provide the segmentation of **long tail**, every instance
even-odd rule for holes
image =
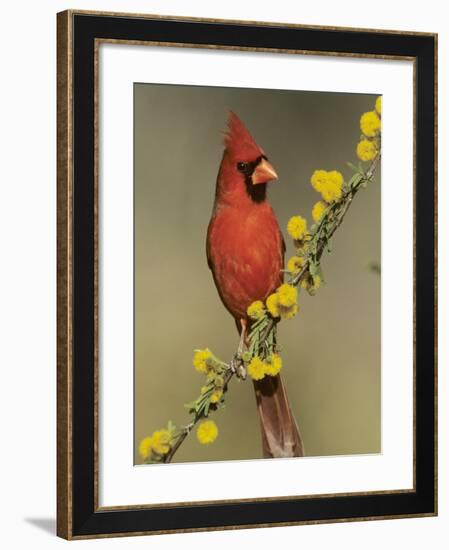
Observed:
[[[295,419],[290,407],[285,387],[280,374],[274,377],[270,376],[265,376],[262,380],[254,381],[254,386],[260,422],[264,458],[297,457],[304,456],[304,448],[299,430]]]

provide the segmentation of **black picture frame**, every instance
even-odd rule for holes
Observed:
[[[58,507],[57,530],[59,536],[69,539],[137,534],[152,534],[358,520],[437,515],[436,412],[436,81],[437,38],[435,34],[357,29],[343,29],[272,24],[73,11],[65,11],[57,15],[58,29]],[[96,44],[97,40],[107,40],[167,43],[199,47],[229,47],[253,50],[256,56],[258,49],[314,52],[321,54],[413,59],[415,63],[415,324],[415,485],[413,490],[341,495],[220,502],[205,504],[145,506],[104,510],[98,507],[96,437],[98,432],[96,350],[98,321],[96,292],[97,278],[96,173]]]

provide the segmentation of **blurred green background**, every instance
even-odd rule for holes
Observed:
[[[208,347],[224,360],[230,360],[238,345],[238,335],[232,318],[220,302],[206,261],[205,238],[213,204],[216,178],[223,151],[223,140],[228,108],[237,112],[279,173],[279,181],[270,184],[268,194],[283,231],[290,216],[300,213],[309,219],[312,206],[320,198],[308,182],[315,169],[340,170],[347,179],[352,174],[345,162],[356,162],[355,149],[360,134],[359,119],[363,111],[374,109],[374,95],[141,84],[134,84],[135,153],[135,464],[142,463],[136,449],[140,440],[172,419],[178,425],[190,420],[182,405],[196,397],[204,379],[191,365],[193,348]],[[381,431],[380,386],[380,276],[369,268],[372,262],[380,263],[380,177],[359,194],[334,239],[332,255],[324,254],[322,264],[326,283],[313,298],[303,291],[300,295],[301,312],[294,320],[281,322],[279,332],[288,394],[304,440],[307,456],[317,456],[380,452]],[[219,427],[219,437],[212,446],[203,446],[190,436],[175,456],[175,462],[261,458],[259,427],[252,383],[233,380],[227,395],[226,408],[213,416]],[[287,258],[294,252],[288,240]]]

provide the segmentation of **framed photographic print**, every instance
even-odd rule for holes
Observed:
[[[58,13],[58,535],[70,539],[436,515],[436,79],[437,39],[436,34],[72,11]]]

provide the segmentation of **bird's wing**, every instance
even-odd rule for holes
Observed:
[[[280,228],[278,228],[279,233],[280,245],[281,265],[281,270],[285,269],[285,258],[286,246],[284,237]],[[282,270],[280,276],[280,283],[281,285],[284,279],[284,274]]]
[[[213,221],[213,216],[209,224],[207,233],[206,246],[206,252],[207,262],[208,266],[213,273],[213,267],[211,255],[210,244],[210,234],[211,228]]]
[[[283,236],[282,231],[279,229],[281,243],[282,257],[284,257],[286,251],[286,247],[285,240]]]
[[[209,250],[209,246],[206,246],[206,251],[207,261],[208,267],[209,267],[212,272],[213,270],[213,268],[210,254]]]

